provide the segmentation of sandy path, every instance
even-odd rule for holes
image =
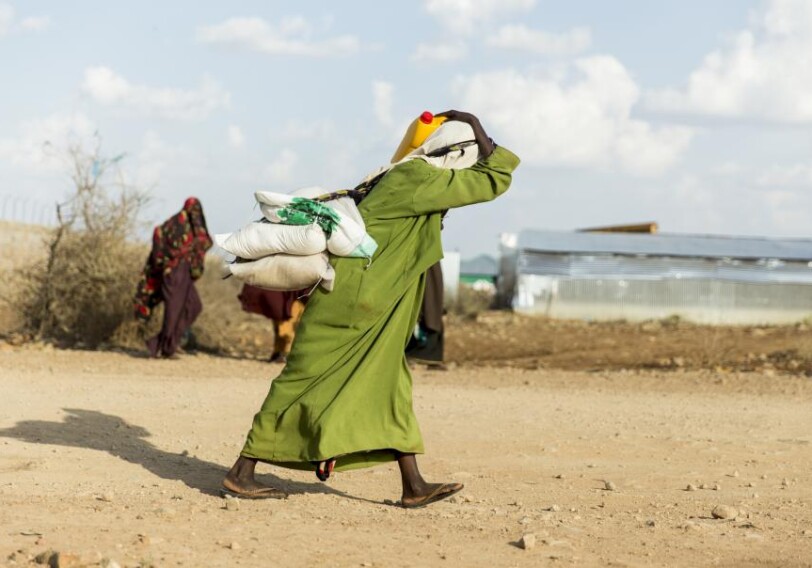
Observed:
[[[435,479],[457,479],[467,484],[461,499],[419,511],[405,511],[383,503],[400,495],[396,469],[391,466],[336,475],[326,486],[309,474],[265,467],[266,480],[279,478],[292,495],[283,502],[242,502],[238,510],[228,510],[214,492],[225,469],[237,455],[252,416],[265,395],[273,366],[201,355],[157,363],[123,354],[4,348],[0,355],[0,565],[25,565],[25,558],[49,548],[75,552],[88,560],[110,557],[123,566],[314,566],[558,566],[812,566],[812,379],[780,376],[695,374],[567,373],[545,370],[456,369],[448,372],[416,372],[415,400],[429,453],[420,461],[425,473]],[[709,513],[719,503],[743,510],[736,520],[714,520]],[[529,551],[511,545],[525,533],[534,533],[538,544]],[[684,491],[687,484],[712,486],[721,488]],[[20,548],[16,563],[6,558]],[[603,489],[610,480],[617,490]]]

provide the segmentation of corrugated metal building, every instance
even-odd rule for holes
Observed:
[[[460,267],[460,283],[470,285],[479,285],[483,284],[490,285],[494,290],[499,273],[499,262],[494,257],[483,254],[476,257],[462,261]]]
[[[665,318],[675,315],[690,321],[715,324],[776,324],[796,322],[812,316],[812,239],[779,239],[663,234],[638,234],[529,231],[502,236],[499,293],[502,302],[520,312],[546,315],[551,317],[601,320],[624,319],[632,321]]]

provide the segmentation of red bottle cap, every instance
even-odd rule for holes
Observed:
[[[421,122],[425,124],[431,124],[434,118],[434,115],[430,112],[428,111],[424,111],[419,117]]]

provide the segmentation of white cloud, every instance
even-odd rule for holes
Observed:
[[[263,177],[271,183],[290,183],[294,178],[294,172],[299,160],[299,156],[293,151],[289,149],[284,149],[265,169]]]
[[[758,186],[775,188],[788,187],[812,187],[812,164],[795,164],[788,166],[773,166],[760,173],[753,179]]]
[[[240,148],[244,146],[245,140],[244,134],[240,128],[236,125],[229,125],[227,132],[228,144],[233,148]]]
[[[611,56],[595,56],[576,60],[572,68],[554,75],[523,74],[516,71],[504,71],[478,74],[458,79],[454,87],[460,99],[460,107],[480,114],[485,127],[494,129],[493,135],[526,161],[533,164],[607,168],[614,167],[636,175],[657,175],[672,166],[691,142],[692,131],[686,127],[670,125],[659,127],[632,117],[632,110],[639,101],[640,90],[622,64]]]
[[[13,164],[32,171],[49,172],[65,171],[69,162],[68,154],[69,148],[78,147],[89,149],[95,139],[96,126],[85,114],[68,114],[56,113],[44,118],[33,119],[21,123],[18,134],[15,138],[0,139],[0,158],[8,161]]]
[[[710,173],[717,176],[726,177],[737,176],[743,174],[746,170],[745,166],[736,161],[727,160],[711,168]]]
[[[329,119],[317,119],[310,121],[304,121],[297,119],[287,119],[281,128],[271,134],[273,137],[285,140],[295,141],[308,140],[325,141],[336,135],[337,129],[333,121]]]
[[[100,66],[86,68],[82,89],[100,104],[111,106],[140,115],[155,116],[172,119],[195,120],[203,120],[217,109],[229,106],[230,96],[222,87],[210,78],[204,77],[199,88],[191,90],[185,90],[176,88],[156,87],[130,83],[127,79],[106,67]]]
[[[19,21],[16,20],[16,13],[14,7],[7,3],[0,3],[0,38],[12,32],[19,33],[44,31],[50,26],[51,22],[50,18],[46,16],[36,17],[26,17]]]
[[[342,35],[324,38],[315,38],[317,31],[312,24],[302,17],[291,17],[283,18],[275,25],[259,17],[237,17],[228,19],[219,24],[199,27],[197,31],[197,39],[204,43],[229,45],[273,55],[292,55],[318,57],[343,56],[353,54],[360,50],[360,41],[355,35]],[[319,34],[325,30],[318,30]]]
[[[723,47],[707,55],[700,66],[692,72],[685,90],[668,89],[651,93],[647,98],[649,108],[668,112],[691,113],[724,117],[748,117],[786,122],[812,122],[812,3],[808,0],[770,0],[765,10],[755,15],[749,28],[738,33]]]
[[[562,34],[551,33],[532,29],[524,25],[503,25],[495,34],[487,38],[486,44],[490,46],[505,49],[521,50],[543,55],[570,55],[580,53],[588,49],[591,44],[591,32],[589,28],[583,27],[574,28]]]
[[[465,35],[470,34],[474,31],[477,25],[483,22],[489,22],[499,17],[505,17],[517,12],[523,12],[531,10],[536,5],[536,0],[424,0],[424,7],[427,13],[434,17],[445,27],[453,32]]]
[[[157,132],[150,130],[144,134],[139,151],[135,157],[135,174],[134,183],[142,187],[150,187],[159,186],[168,178],[174,178],[175,182],[179,178],[192,178],[201,174],[206,168],[206,161],[195,151],[185,146],[172,144],[163,139]]]
[[[16,18],[16,13],[13,6],[4,2],[0,2],[0,37],[12,33],[39,32],[47,30],[51,24],[51,19],[47,16],[29,16],[18,21]]]
[[[418,44],[411,58],[414,62],[451,62],[463,59],[467,53],[467,47],[465,43],[460,41],[452,41],[450,42],[424,43]]]
[[[391,126],[393,122],[393,108],[394,87],[391,83],[383,81],[373,81],[372,85],[373,103],[373,108],[374,114],[379,123],[385,126]]]
[[[0,3],[0,37],[6,35],[11,28],[14,20],[15,13],[14,9],[10,4]]]
[[[51,24],[51,19],[45,15],[41,17],[28,17],[23,19],[20,23],[21,30],[29,31],[34,31],[38,32],[47,30]]]

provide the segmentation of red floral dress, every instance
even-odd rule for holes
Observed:
[[[183,261],[189,262],[192,278],[196,280],[203,274],[205,253],[213,244],[207,229],[205,217],[200,202],[195,198],[189,198],[181,211],[154,229],[153,236],[152,250],[145,264],[134,299],[134,314],[137,319],[149,320],[155,307],[162,301],[161,288],[163,277],[174,269]]]

